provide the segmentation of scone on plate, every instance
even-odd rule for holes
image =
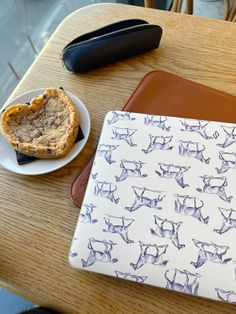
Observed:
[[[79,124],[79,115],[75,105],[71,99],[69,98],[64,90],[57,88],[49,88],[45,90],[44,94],[32,99],[30,103],[22,104],[17,104],[7,108],[2,114],[0,128],[2,134],[13,147],[15,150],[28,156],[32,156],[47,159],[52,159],[64,157],[71,149],[77,136]]]

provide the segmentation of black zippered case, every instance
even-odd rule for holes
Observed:
[[[140,19],[129,19],[113,23],[89,33],[87,33],[75,39],[65,46],[61,55],[65,68],[70,71],[76,73],[83,73],[112,63],[124,59],[140,54],[153,49],[158,48],[162,35],[162,28],[158,25],[154,25]]]

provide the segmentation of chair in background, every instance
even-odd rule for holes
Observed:
[[[234,0],[234,3],[231,10],[230,7],[230,0],[224,0],[224,9],[225,7],[224,16],[224,20],[232,21],[236,22],[236,0]],[[173,0],[171,8],[171,11],[180,13],[182,8],[183,0]],[[186,0],[186,4],[185,13],[188,14],[193,14],[193,0]],[[150,8],[156,8],[156,0],[144,0],[144,6]]]
[[[236,0],[234,0],[233,5],[232,3],[232,7],[228,14],[227,20],[229,21],[236,22]]]
[[[148,8],[156,8],[156,1],[154,0],[144,0],[144,6]]]
[[[183,0],[173,0],[171,7],[171,11],[176,12],[181,12],[181,8],[182,6]],[[186,6],[185,13],[188,14],[193,14],[193,0],[186,0]],[[144,0],[144,6],[150,8],[156,8],[156,0]]]

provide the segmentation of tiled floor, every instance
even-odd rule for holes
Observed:
[[[118,1],[80,0],[30,0],[32,1],[24,0],[1,0],[0,23],[1,42],[0,53],[0,68],[1,72],[0,81],[0,107],[8,97],[35,58],[37,54],[42,48],[54,30],[64,17],[73,11],[79,8],[89,4],[101,2],[116,2]],[[32,303],[2,289],[0,289],[0,314],[16,314],[25,309],[33,306]],[[223,0],[212,1],[202,0],[194,0],[194,15],[220,19],[224,17],[224,5]]]
[[[220,0],[194,0],[194,10],[193,14],[197,16],[209,17],[210,18],[223,19],[224,15],[224,2]]]
[[[30,302],[18,296],[3,289],[0,289],[0,314],[15,314],[20,312],[20,311],[34,307],[34,305]]]

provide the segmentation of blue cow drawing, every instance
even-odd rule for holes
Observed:
[[[198,291],[199,285],[198,279],[202,276],[200,274],[196,273],[192,273],[188,271],[184,270],[174,269],[170,269],[172,270],[167,270],[165,273],[165,277],[167,281],[167,283],[166,288],[169,289],[189,294],[194,295],[198,295]]]
[[[103,197],[108,199],[112,202],[116,204],[119,202],[119,198],[117,198],[114,196],[114,192],[117,190],[117,186],[111,183],[112,182],[100,181],[95,181],[94,194],[96,196]]]
[[[146,155],[154,150],[158,149],[163,150],[172,150],[174,146],[170,146],[170,142],[172,141],[173,136],[154,136],[150,134],[149,133],[149,138],[150,142],[147,148],[148,149],[142,149],[142,150]]]
[[[142,174],[141,171],[142,167],[144,164],[143,162],[139,161],[131,161],[123,159],[122,159],[120,164],[121,172],[120,176],[115,176],[116,182],[122,181],[128,178],[128,177],[139,178],[143,178],[147,176],[147,174]]]
[[[162,194],[165,192],[159,191],[151,190],[144,187],[144,188],[133,186],[132,187],[135,194],[135,198],[133,203],[131,207],[125,207],[125,209],[131,212],[135,211],[140,208],[140,207],[145,206],[149,208],[161,209],[162,208],[158,206],[165,196],[165,195]]]
[[[117,122],[121,120],[130,121],[135,120],[135,118],[130,116],[132,115],[131,114],[127,112],[121,112],[123,113],[119,112],[119,113],[115,111],[112,111],[112,116],[110,120],[108,120],[108,124],[112,124]]]
[[[202,136],[203,138],[208,139],[212,139],[212,137],[208,135],[207,136],[206,127],[209,123],[208,121],[192,120],[182,120],[180,121],[183,127],[180,131],[195,132]]]
[[[132,140],[132,136],[133,136],[136,131],[137,133],[137,129],[125,128],[123,128],[117,127],[112,129],[113,135],[110,139],[123,140],[130,146],[137,146],[137,144],[134,144]]]
[[[111,253],[112,250],[114,245],[116,245],[117,244],[113,242],[109,240],[110,241],[102,240],[97,240],[93,238],[90,238],[89,240],[88,247],[89,251],[90,249],[89,255],[86,261],[83,259],[81,260],[83,269],[92,265],[97,261],[105,263],[114,263],[118,262],[118,258],[112,258]]]
[[[188,166],[182,166],[170,164],[159,163],[159,168],[161,169],[155,171],[158,175],[159,176],[163,178],[173,179],[183,188],[187,187],[190,185],[185,183],[184,182],[184,172],[188,171],[191,168]]]
[[[140,248],[141,252],[136,263],[130,263],[131,267],[135,270],[139,269],[140,268],[147,263],[154,265],[165,266],[168,262],[168,260],[163,260],[163,256],[166,252],[168,245],[163,245],[159,246],[155,244],[145,244],[140,241],[139,240]]]
[[[202,144],[197,142],[188,141],[184,141],[180,140],[179,149],[179,153],[181,156],[192,157],[199,160],[204,163],[209,164],[210,160],[210,158],[208,158],[206,159],[203,154],[205,150],[205,145]]]
[[[159,116],[147,115],[144,119],[144,124],[147,125],[158,127],[165,131],[170,131],[170,127],[167,127],[166,125],[167,117]]]
[[[115,271],[116,277],[129,280],[137,282],[142,283],[149,277],[146,276],[139,276],[132,274],[128,272],[125,272]]]
[[[197,188],[196,190],[201,193],[215,194],[223,200],[230,203],[232,199],[232,196],[227,196],[226,193],[225,188],[227,185],[227,178],[225,177],[217,177],[205,175],[204,176],[200,176],[200,177],[203,181],[204,186],[203,186],[202,190],[201,188]]]
[[[218,245],[214,243],[203,242],[195,239],[193,239],[195,246],[199,248],[198,257],[196,262],[191,262],[191,263],[195,268],[199,268],[200,267],[208,261],[210,261],[214,263],[225,264],[231,261],[233,259],[231,258],[225,258],[224,260],[224,256],[229,248],[229,246],[224,246]]]
[[[217,146],[219,146],[223,148],[225,148],[235,143],[236,141],[236,127],[234,126],[222,126],[223,129],[225,133],[225,140],[222,144],[218,143]]]
[[[208,224],[210,216],[204,217],[202,216],[201,209],[204,205],[203,201],[195,197],[192,197],[188,195],[181,195],[177,194],[176,196],[175,205],[175,211],[178,213],[180,213],[185,215],[189,215],[197,219],[201,222]]]
[[[214,229],[214,231],[220,234],[222,234],[230,230],[231,229],[236,228],[236,210],[232,209],[227,209],[218,207],[218,208],[220,212],[223,217],[223,221],[221,226],[220,229]]]
[[[181,227],[182,222],[177,222],[177,223],[167,219],[163,219],[155,215],[154,214],[155,226],[156,224],[155,229],[151,228],[151,234],[152,234],[156,236],[167,238],[171,240],[175,247],[176,247],[179,249],[183,248],[186,246],[184,244],[180,244],[179,241],[178,232],[180,225]]]
[[[219,159],[222,161],[220,169],[218,168],[216,168],[218,174],[224,173],[226,172],[230,169],[236,169],[236,154],[235,152],[231,153],[227,152],[219,152]]]
[[[232,290],[224,290],[217,288],[215,288],[215,289],[217,293],[218,299],[225,302],[233,304],[236,304],[236,293]]]
[[[101,157],[99,156],[104,157],[107,162],[107,163],[112,164],[116,162],[115,160],[112,160],[112,151],[113,151],[119,147],[119,145],[113,145],[99,144],[98,147],[96,154],[96,156]]]
[[[104,232],[109,232],[115,234],[119,234],[123,240],[127,243],[133,243],[134,241],[129,239],[128,236],[128,227],[135,221],[134,219],[130,219],[123,217],[118,217],[110,215],[106,215],[104,218],[107,229],[103,229]]]
[[[89,204],[85,203],[87,204],[84,204],[81,210],[85,209],[85,211],[81,212],[79,217],[79,221],[83,223],[91,223],[93,224],[97,222],[99,220],[95,219],[92,219],[92,213],[94,209],[94,208],[98,207],[91,203]]]

